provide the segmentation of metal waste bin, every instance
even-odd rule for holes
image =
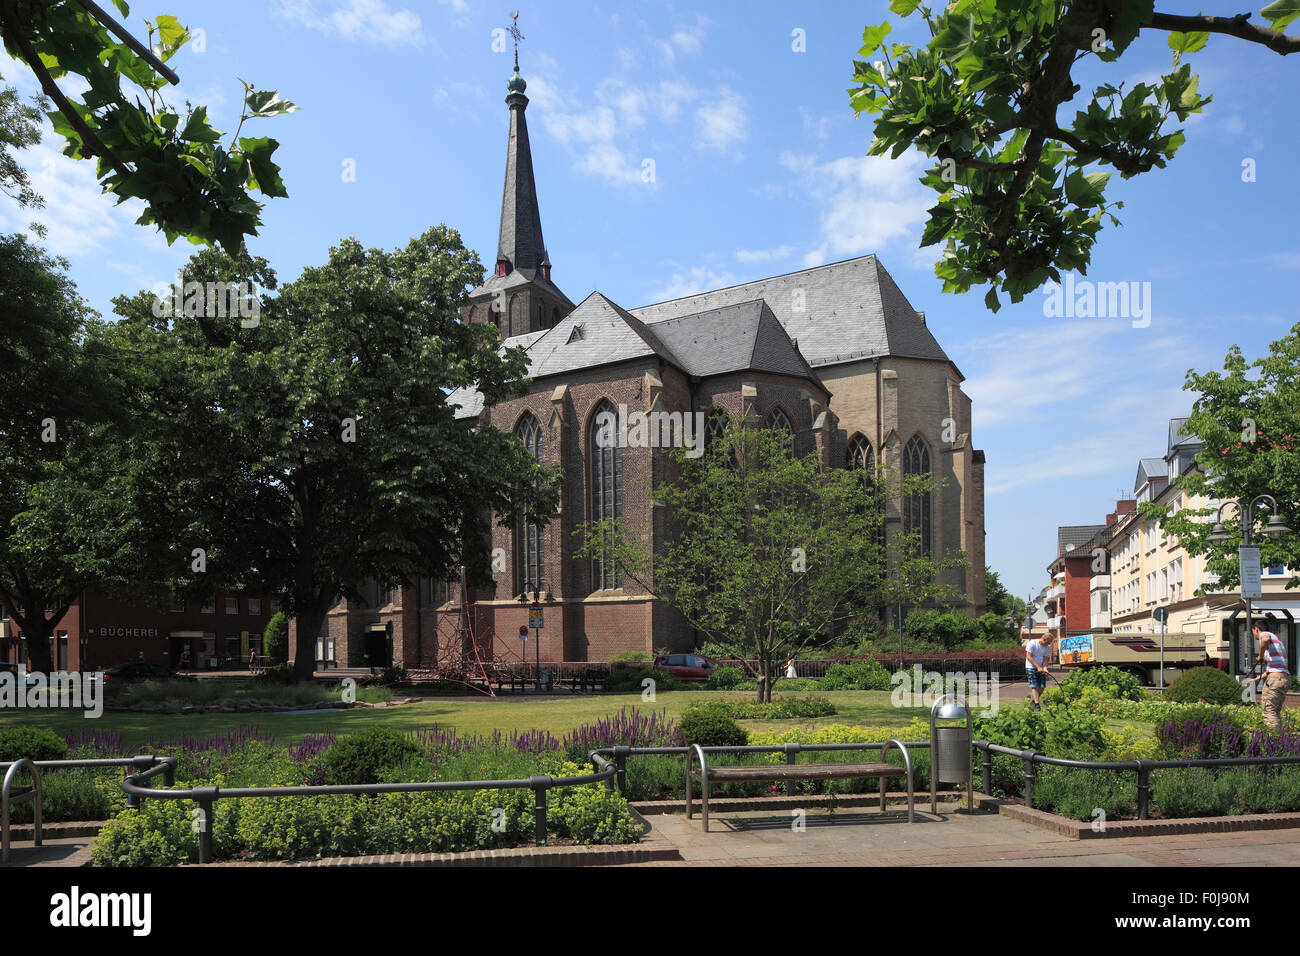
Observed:
[[[931,770],[930,774],[931,812],[937,814],[937,788],[940,781],[951,784],[966,784],[969,811],[974,811],[971,762],[972,721],[970,713],[954,694],[946,694],[935,701],[930,712],[930,738]],[[938,720],[964,720],[964,724],[939,725]]]

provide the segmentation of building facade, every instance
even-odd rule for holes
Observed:
[[[687,422],[720,409],[788,431],[798,454],[816,453],[827,466],[874,467],[934,477],[936,488],[890,517],[919,532],[932,554],[965,553],[966,569],[946,573],[964,608],[975,616],[985,612],[984,455],[972,444],[970,399],[960,388],[964,377],[874,255],[630,309],[595,291],[576,304],[553,281],[551,258],[544,242],[526,119],[526,84],[516,71],[507,84],[509,132],[498,247],[491,275],[469,294],[462,320],[496,324],[504,347],[523,347],[528,357],[530,384],[526,395],[488,407],[473,389],[450,395],[467,427],[493,427],[514,434],[540,462],[560,464],[564,477],[559,510],[545,527],[493,526],[494,589],[465,595],[457,582],[421,582],[359,602],[340,602],[330,613],[317,645],[317,656],[350,665],[428,664],[469,630],[493,657],[575,661],[608,660],[616,651],[690,650],[697,636],[677,615],[613,569],[576,556],[572,531],[588,520],[615,519],[651,547],[667,533],[667,517],[645,490],[671,478],[671,459],[659,448],[634,443],[604,448],[598,436],[601,421],[658,413]],[[545,626],[525,644],[518,638],[534,596],[544,608]]]

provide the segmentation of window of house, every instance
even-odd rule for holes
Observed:
[[[226,596],[224,604],[224,612],[228,615],[237,615],[239,612],[239,600],[237,596]]]
[[[853,468],[860,468],[870,471],[875,471],[875,463],[874,454],[870,444],[865,437],[857,433],[850,442],[846,451],[846,467]]]
[[[173,593],[171,596],[169,604],[169,611],[172,613],[178,613],[183,614],[186,609],[186,602],[183,595]]]
[[[602,401],[593,416],[589,434],[590,474],[590,514],[593,521],[620,519],[623,510],[622,449],[617,437],[620,433],[617,409],[607,401]],[[621,576],[618,568],[598,555],[593,558],[591,566],[594,589],[614,589],[621,586]],[[610,440],[610,422],[614,439]]]
[[[201,604],[200,613],[205,614],[216,614],[216,605],[215,598],[206,598]]]
[[[262,616],[262,599],[249,597],[247,601],[248,614],[252,616]]]

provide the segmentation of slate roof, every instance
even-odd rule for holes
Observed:
[[[632,313],[652,327],[663,321],[757,299],[763,299],[812,367],[831,365],[882,355],[935,360],[952,363],[923,321],[874,254],[632,309]]]
[[[1058,527],[1058,557],[1077,550],[1092,542],[1099,533],[1105,530],[1106,525],[1088,525],[1086,526],[1066,526]]]
[[[515,270],[535,270],[549,261],[544,244],[525,114],[528,98],[521,93],[511,93],[506,100],[510,109],[510,123],[497,258],[509,261]]]
[[[1165,460],[1161,458],[1144,458],[1140,459],[1135,479],[1134,490],[1135,492],[1150,480],[1167,480],[1168,472]]]
[[[1187,416],[1169,419],[1167,450],[1171,455],[1175,449],[1181,447],[1199,447],[1202,443],[1198,437],[1184,432],[1184,426],[1188,420]]]

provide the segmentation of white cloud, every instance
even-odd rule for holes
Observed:
[[[787,258],[796,251],[793,246],[784,245],[776,248],[755,250],[737,250],[735,256],[738,261],[745,263],[757,263],[768,262]]]
[[[651,295],[650,302],[659,302],[679,298],[735,284],[736,280],[732,274],[725,272],[716,272],[706,267],[693,267],[683,272],[675,273],[667,282]]]
[[[819,206],[819,244],[805,258],[805,265],[816,265],[830,257],[837,258],[879,251],[895,239],[905,239],[914,248],[933,197],[917,181],[925,164],[924,158],[910,151],[896,160],[879,157],[849,156],[822,162],[814,156],[785,152],[779,157],[780,164],[794,173],[807,196]]]
[[[731,90],[724,88],[695,112],[697,145],[702,149],[711,152],[725,152],[733,145],[746,140],[748,121],[744,98]]]
[[[323,10],[319,0],[278,0],[276,12],[281,16],[324,34],[337,36],[350,41],[359,41],[388,46],[421,46],[426,42],[421,17],[412,10],[393,10],[382,0],[347,0]]]

